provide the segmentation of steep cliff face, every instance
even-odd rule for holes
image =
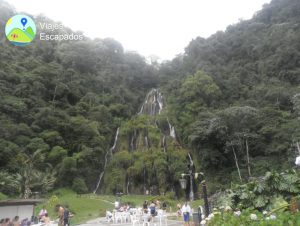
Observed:
[[[101,181],[105,183],[105,188],[110,182],[108,178],[117,176],[112,173],[117,172],[119,179],[118,184],[111,188],[111,190],[118,191],[122,190],[123,192],[128,193],[131,191],[137,193],[145,193],[149,192],[159,194],[169,191],[179,191],[178,179],[181,173],[186,167],[189,160],[187,152],[181,146],[177,140],[176,135],[175,128],[171,123],[164,111],[166,103],[162,93],[157,89],[152,88],[146,96],[144,101],[141,105],[139,112],[130,120],[122,124],[117,130],[112,147],[108,150],[105,156],[105,165],[99,176],[96,187],[95,192],[101,187]],[[179,162],[177,164],[173,159],[177,157]]]
[[[143,104],[138,114],[151,115],[155,115],[160,114],[163,109],[164,103],[163,97],[161,93],[156,89],[152,89],[147,95]]]
[[[162,150],[166,153],[168,145],[173,145],[179,148],[180,146],[176,139],[175,127],[171,124],[167,116],[162,114],[164,107],[166,104],[163,96],[159,89],[152,89],[147,95],[141,107],[136,119],[140,118],[142,121],[146,119],[147,123],[140,127],[139,126],[133,127],[131,132],[129,132],[128,137],[128,150],[130,151],[141,150],[145,151],[153,146]],[[159,142],[157,142],[157,139],[153,139],[155,133],[159,138]]]

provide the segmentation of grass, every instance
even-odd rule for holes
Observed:
[[[203,207],[204,203],[203,199],[198,199],[200,200],[196,200],[191,202],[190,203],[191,208],[194,208],[194,210],[198,210],[197,209],[201,204]]]
[[[75,214],[71,220],[72,224],[77,224],[85,222],[88,220],[96,218],[105,215],[106,209],[112,209],[113,205],[102,200],[98,199],[94,199],[87,197],[78,197],[73,191],[65,189],[60,189],[52,194],[52,198],[41,204],[36,207],[36,216],[44,204],[52,220],[57,219],[57,215],[54,211],[54,206],[58,203],[62,205],[68,205],[71,212]],[[59,198],[57,200],[53,199],[54,195]]]
[[[38,214],[43,205],[45,206],[48,211],[51,221],[57,219],[57,215],[54,211],[54,206],[58,203],[62,205],[68,205],[71,212],[75,214],[71,221],[72,225],[83,223],[89,220],[105,216],[106,209],[111,210],[114,208],[114,204],[116,197],[112,195],[94,195],[92,194],[84,195],[80,197],[75,193],[71,190],[67,189],[58,189],[50,194],[50,198],[41,204],[36,207],[36,215]],[[167,204],[167,212],[176,212],[177,209],[176,206],[179,203],[183,204],[183,201],[175,200],[165,196],[128,195],[124,195],[120,198],[122,203],[128,203],[133,206],[137,207],[141,207],[144,201],[146,200],[150,202],[153,200],[161,200],[161,205],[164,200]],[[190,203],[191,207],[196,210],[198,206],[203,204],[203,200],[197,200]]]
[[[6,195],[0,192],[0,200],[4,200],[8,198]]]

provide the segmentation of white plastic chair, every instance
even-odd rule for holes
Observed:
[[[132,224],[132,226],[135,226],[136,224],[140,225],[140,224],[139,220],[138,220],[136,215],[130,215],[130,220]]]
[[[121,212],[121,214],[122,222],[127,223],[125,222],[129,221],[129,213],[127,212]]]
[[[120,221],[121,224],[122,222],[122,216],[119,212],[115,212],[114,219],[114,223],[118,223]]]
[[[142,217],[143,226],[147,226],[145,225],[150,226],[149,217],[151,216],[148,214],[143,214]]]
[[[111,211],[106,211],[106,219],[108,223],[111,222],[113,222],[113,213],[109,212]]]
[[[162,226],[163,221],[166,226],[167,226],[167,216],[164,212],[163,210],[158,210],[157,212],[157,216],[156,216],[159,220],[159,225]]]

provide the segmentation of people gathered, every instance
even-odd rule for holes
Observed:
[[[0,219],[0,226],[27,226],[34,225],[38,224],[44,226],[50,226],[50,218],[46,209],[44,205],[37,216],[32,216],[29,220],[28,218],[22,219],[21,220],[19,216],[15,216],[13,219],[7,218]],[[58,226],[70,226],[70,218],[74,216],[73,215],[69,209],[68,205],[63,206],[59,204],[57,204],[54,209],[57,214],[58,220]]]
[[[19,216],[16,216],[12,219],[8,218],[4,218],[0,220],[0,226],[21,226],[21,224]],[[28,226],[31,225],[27,223],[29,222],[30,223],[30,221],[28,221],[28,219],[27,218],[22,221],[25,221],[26,220],[26,225],[24,226]]]
[[[69,207],[68,205],[64,206],[63,206],[59,204],[58,203],[55,207],[55,211],[57,214],[59,220],[58,222],[58,226],[70,226],[70,218],[73,217],[73,214],[70,212]]]

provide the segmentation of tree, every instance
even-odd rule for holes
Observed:
[[[50,164],[46,169],[44,162],[45,156],[42,152],[42,150],[37,150],[30,154],[23,153],[19,153],[16,158],[20,165],[19,171],[17,175],[17,180],[21,189],[21,193],[23,198],[28,199],[32,193],[32,189],[39,189],[39,191],[47,191],[53,188],[54,183],[56,180],[55,176],[55,172],[50,170]],[[38,169],[44,164],[44,168],[43,172]]]
[[[77,194],[83,194],[88,192],[88,189],[85,182],[83,178],[77,178],[79,177],[75,178],[73,181],[72,188]]]
[[[219,88],[215,83],[213,79],[202,71],[197,71],[194,75],[190,76],[187,77],[182,84],[181,93],[183,100],[191,102],[196,101],[198,105],[203,105],[209,107],[212,105],[213,101],[221,95],[221,92]]]
[[[292,99],[294,107],[293,108],[296,113],[298,116],[299,118],[300,116],[300,93],[298,93],[294,95]]]
[[[233,144],[235,143],[241,150],[245,148],[247,162],[248,176],[251,177],[250,161],[249,148],[249,139],[254,138],[258,136],[255,132],[259,114],[258,110],[252,107],[247,106],[243,107],[234,107],[226,109],[221,114],[223,115],[225,123],[227,124],[227,136],[234,154],[236,164],[238,169],[237,158]],[[240,172],[238,168],[239,174],[240,176]],[[241,175],[240,178],[241,180]]]

